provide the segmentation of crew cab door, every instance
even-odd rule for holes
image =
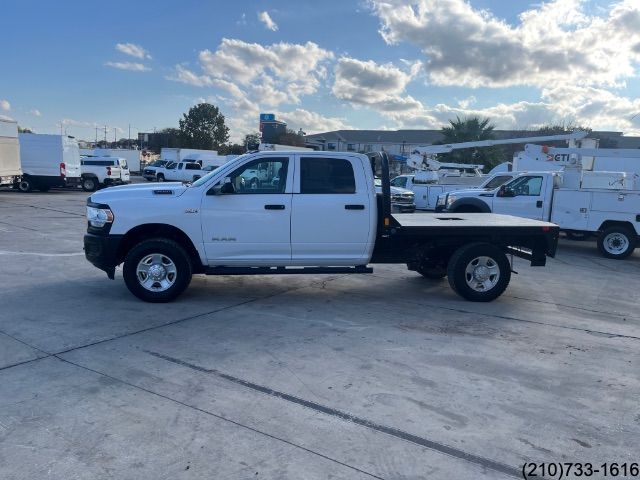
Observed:
[[[285,266],[291,263],[291,252],[290,237],[291,233],[292,175],[293,159],[286,155],[253,158],[231,172],[222,182],[229,178],[231,192],[215,194],[214,186],[205,194],[201,206],[203,241],[209,266]],[[261,163],[266,163],[272,175],[257,183],[247,180],[249,170],[256,170]]]
[[[492,213],[505,214],[534,219],[541,220],[545,219],[545,196],[547,189],[547,183],[544,176],[533,174],[531,175],[521,176],[506,184],[498,190],[493,199],[493,204]]]
[[[358,158],[305,155],[296,155],[296,162],[291,224],[292,264],[297,265],[315,265],[326,266],[359,265],[368,263],[369,253],[369,246],[373,244],[372,237],[375,233],[375,205],[371,204],[374,195],[374,186],[368,184],[363,164]]]

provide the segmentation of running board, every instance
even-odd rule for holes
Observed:
[[[210,267],[205,270],[205,275],[268,275],[291,274],[364,274],[373,272],[373,268],[365,266],[358,266],[354,267]]]

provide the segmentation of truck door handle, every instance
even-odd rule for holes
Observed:
[[[365,208],[365,206],[360,204],[347,204],[346,206],[345,204],[345,209],[350,210],[364,210]]]
[[[285,209],[285,205],[277,204],[268,204],[264,206],[265,209],[270,210],[283,210]]]
[[[543,206],[543,201],[540,200],[536,202],[536,207],[538,208],[542,208]]]

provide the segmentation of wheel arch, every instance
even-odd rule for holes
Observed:
[[[614,227],[623,227],[633,232],[637,233],[635,228],[633,224],[629,221],[615,220],[607,220],[602,223],[598,229],[601,232],[609,228]]]
[[[157,223],[150,223],[136,226],[127,232],[124,236],[118,248],[117,259],[118,263],[122,262],[130,250],[142,240],[152,238],[166,238],[174,240],[182,246],[187,252],[192,262],[192,268],[194,273],[202,273],[204,269],[199,253],[189,236],[181,229],[172,225]]]
[[[463,213],[463,209],[469,208],[470,209],[475,209],[479,213],[491,213],[491,210],[487,203],[480,199],[476,198],[463,198],[453,202],[453,204],[447,209],[451,212],[456,213]]]

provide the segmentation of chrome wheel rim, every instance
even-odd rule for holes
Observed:
[[[161,292],[165,291],[175,284],[177,276],[177,269],[173,261],[168,256],[161,254],[155,253],[147,255],[141,259],[136,268],[136,274],[138,281],[142,287],[151,292]]]
[[[606,252],[613,255],[619,255],[624,253],[629,247],[629,240],[626,235],[618,232],[614,232],[606,235],[603,241],[603,246]]]
[[[91,179],[85,179],[84,184],[85,189],[90,190],[94,188],[94,181]]]
[[[498,264],[493,258],[486,256],[480,256],[471,260],[467,265],[465,272],[465,279],[468,286],[473,290],[477,292],[487,292],[496,286],[500,278],[500,270]]]

